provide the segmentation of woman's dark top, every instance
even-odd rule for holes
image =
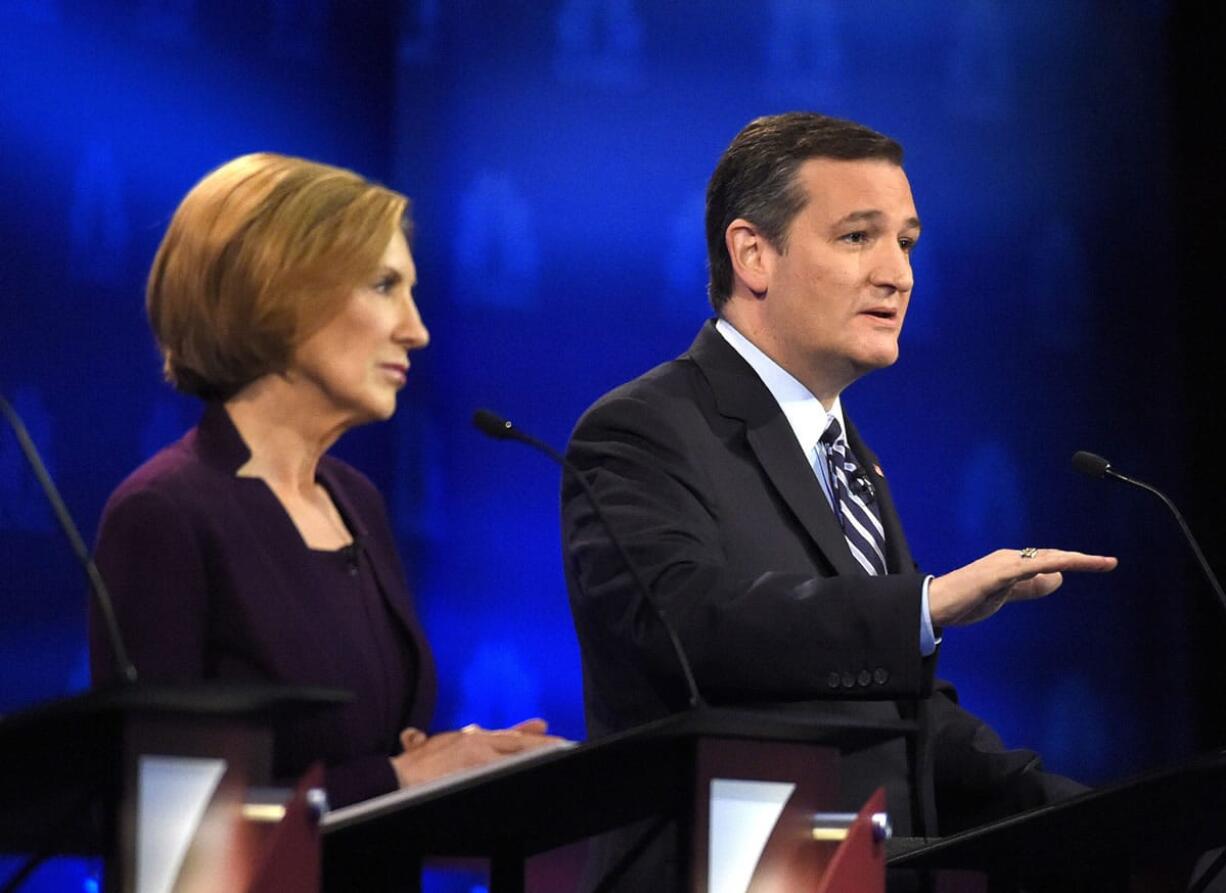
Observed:
[[[235,475],[251,454],[222,405],[209,404],[198,426],[136,470],[111,496],[103,512],[96,553],[97,564],[114,597],[118,621],[133,662],[143,680],[173,682],[212,680],[273,682],[343,688],[356,694],[353,703],[297,722],[277,739],[273,770],[280,779],[293,780],[317,759],[325,763],[329,800],[334,807],[394,790],[398,784],[388,758],[399,751],[398,734],[405,727],[427,728],[433,708],[435,679],[432,656],[415,616],[380,494],[364,476],[338,459],[323,457],[316,476],[331,496],[354,539],[354,545],[335,552],[308,549],[287,511],[263,480]],[[110,651],[100,624],[91,619],[91,666],[95,683],[107,682],[114,674]]]

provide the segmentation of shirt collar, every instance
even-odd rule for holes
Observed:
[[[829,410],[799,381],[759,349],[726,320],[720,317],[715,324],[716,330],[739,355],[750,365],[780,406],[805,454],[810,456],[828,423],[828,415],[837,418],[841,431],[846,431],[840,397],[836,397]]]
[[[198,453],[204,461],[232,475],[251,458],[251,451],[234,424],[224,404],[220,401],[208,401],[195,432],[195,445]]]

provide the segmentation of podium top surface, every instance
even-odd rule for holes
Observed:
[[[690,777],[695,741],[714,738],[800,743],[850,751],[907,734],[915,728],[911,722],[818,721],[761,710],[702,709],[674,715],[616,735],[542,753],[522,761],[494,764],[485,771],[461,776],[453,783],[440,783],[420,792],[406,789],[331,813],[323,822],[326,850],[379,847],[379,841],[396,841],[400,851],[411,841],[424,852],[459,855],[481,854],[499,841],[518,840],[529,853],[612,826],[652,814],[665,814],[692,796]],[[458,841],[471,849],[455,849]]]
[[[843,752],[848,752],[914,733],[916,724],[908,720],[872,721],[849,719],[810,718],[798,713],[779,712],[764,706],[739,708],[699,708],[659,720],[653,723],[590,743],[610,742],[645,735],[664,738],[707,736],[741,738],[749,740],[792,741],[832,746]]]
[[[1163,862],[1174,853],[1195,854],[1226,843],[1226,833],[1219,818],[1226,812],[1226,751],[1215,751],[1177,766],[1169,767],[900,852],[889,860],[890,867],[979,870],[997,877],[1023,880],[1075,876]]]
[[[212,683],[179,685],[140,682],[94,690],[64,698],[0,718],[0,788],[7,777],[22,770],[21,762],[37,754],[40,760],[65,747],[79,755],[87,746],[100,747],[128,721],[154,719],[177,721],[241,723],[275,729],[286,720],[347,703],[353,696],[341,690],[313,687],[249,684]]]
[[[340,690],[317,687],[226,683],[172,684],[139,682],[95,689],[35,706],[17,713],[0,717],[0,740],[18,730],[24,730],[46,722],[69,718],[79,722],[84,719],[131,712],[162,713],[207,716],[280,716],[340,705],[352,701],[352,695]]]

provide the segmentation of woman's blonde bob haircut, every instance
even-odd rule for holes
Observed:
[[[351,171],[270,152],[239,156],[206,175],[182,200],[158,249],[147,284],[147,313],[164,360],[165,377],[177,390],[206,399],[227,399],[261,376],[286,370],[297,347],[340,312],[354,288],[376,272],[381,258],[397,227],[408,233],[408,201],[403,195],[368,181]]]

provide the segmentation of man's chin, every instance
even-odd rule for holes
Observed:
[[[892,366],[899,358],[899,350],[896,343],[888,347],[881,347],[867,350],[856,360],[856,364],[859,368],[861,375],[872,371]]]

